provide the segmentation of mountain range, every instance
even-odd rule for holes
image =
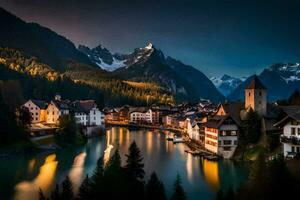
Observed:
[[[84,83],[107,93],[103,96],[125,99],[129,102],[133,99],[137,101],[152,98],[153,102],[172,101],[173,97],[177,102],[188,101],[194,101],[202,99],[209,99],[217,103],[225,100],[225,95],[227,100],[243,100],[244,96],[244,88],[250,81],[253,77],[243,78],[236,78],[226,74],[219,78],[214,77],[210,79],[195,67],[187,65],[176,59],[165,55],[162,51],[155,47],[152,43],[148,43],[145,47],[136,48],[132,52],[127,54],[111,53],[108,49],[101,45],[91,48],[80,44],[77,48],[71,41],[49,29],[38,24],[26,22],[5,10],[0,7],[0,26],[3,27],[0,32],[0,39],[1,55],[5,55],[10,61],[9,68],[14,70],[18,70],[22,73],[27,70],[29,75],[35,76],[41,74],[51,80],[60,77],[68,77],[75,83]],[[266,68],[259,74],[259,78],[268,89],[268,97],[270,101],[287,98],[295,89],[300,88],[300,67],[298,63],[279,63]],[[22,55],[17,59],[12,59],[11,55]],[[18,51],[13,53],[8,49]],[[37,72],[38,68],[44,72]],[[26,62],[21,58],[26,57]],[[12,64],[12,60],[17,62]]]
[[[170,57],[167,57],[150,43],[144,47],[134,49],[133,53],[125,54],[111,54],[109,50],[100,45],[91,49],[81,44],[77,49],[71,41],[64,37],[47,28],[35,23],[28,23],[1,8],[0,9],[0,26],[4,27],[0,33],[0,47],[14,49],[22,52],[22,54],[34,57],[41,63],[48,65],[48,69],[69,77],[77,82],[81,82],[108,90],[105,81],[115,84],[114,87],[119,87],[126,88],[139,86],[136,90],[143,90],[143,94],[146,94],[149,88],[140,87],[137,83],[149,83],[157,86],[161,94],[171,95],[178,101],[187,101],[198,100],[202,98],[209,99],[215,102],[219,102],[224,100],[224,96],[219,92],[213,84],[202,72],[191,66],[186,65],[179,61]],[[121,95],[128,95],[123,92]],[[154,93],[149,93],[150,97]],[[132,95],[137,99],[137,95]],[[114,92],[121,90],[115,89]],[[23,69],[27,69],[25,65]]]
[[[166,57],[162,51],[155,48],[152,43],[148,43],[145,47],[137,48],[130,54],[111,54],[110,51],[100,45],[95,48],[90,49],[81,45],[79,46],[79,50],[86,54],[91,60],[93,62],[103,69],[111,72],[117,77],[128,80],[138,82],[148,82],[155,83],[169,92],[176,95],[177,99],[182,100],[199,100],[200,98],[209,99],[215,102],[221,101],[224,97],[219,93],[211,82],[202,72],[175,59],[170,57]]]
[[[266,68],[261,72],[258,76],[262,82],[268,90],[268,101],[274,101],[288,98],[295,90],[300,88],[300,65],[297,63],[278,63]],[[250,76],[235,89],[232,93],[227,96],[228,99],[233,100],[243,100],[244,96],[244,89],[247,84],[249,84],[253,77],[254,76]]]

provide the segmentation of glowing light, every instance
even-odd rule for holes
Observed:
[[[212,161],[211,161],[204,159],[203,166],[204,175],[206,180],[209,185],[214,191],[218,191],[220,187],[219,173],[218,168],[218,162]]]
[[[87,153],[83,152],[79,154],[74,158],[74,160],[73,165],[71,170],[70,171],[69,175],[70,179],[73,184],[73,192],[76,194],[81,183],[82,183],[84,175],[83,173],[85,160],[86,156],[86,154]]]
[[[106,165],[109,160],[111,151],[113,147],[113,145],[108,145],[108,146],[104,152],[104,156],[103,161],[104,161],[104,165]]]
[[[193,158],[191,154],[187,154],[186,168],[187,172],[188,179],[191,183],[193,176]]]
[[[15,187],[16,192],[15,195],[14,199],[17,200],[33,200],[38,199],[38,191],[40,187],[44,192],[47,192],[49,188],[50,188],[54,181],[54,176],[56,172],[58,161],[56,161],[56,155],[54,154],[50,154],[52,155],[47,156],[44,163],[40,168],[39,174],[37,176],[34,180],[30,181],[25,181],[18,183]]]

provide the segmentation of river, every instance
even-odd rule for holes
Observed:
[[[143,155],[145,164],[146,178],[150,176],[151,172],[155,171],[163,182],[168,196],[170,197],[177,172],[182,177],[182,184],[188,196],[188,199],[214,199],[217,191],[220,189],[226,191],[229,187],[238,188],[241,183],[247,179],[247,166],[235,163],[228,160],[210,161],[185,153],[184,150],[188,148],[185,144],[176,144],[166,141],[165,134],[159,131],[139,130],[134,131],[119,127],[112,127],[102,136],[89,139],[86,145],[79,147],[72,147],[60,150],[58,152],[44,156],[24,156],[6,160],[1,160],[0,169],[0,199],[29,200],[34,200],[38,198],[38,189],[41,188],[48,195],[57,182],[61,182],[67,174],[69,176],[74,185],[75,193],[86,174],[91,175],[96,165],[97,160],[102,154],[104,157],[104,161],[107,161],[114,151],[118,143],[123,163],[125,162],[125,155],[131,142],[135,140]]]

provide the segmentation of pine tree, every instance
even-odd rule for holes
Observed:
[[[69,177],[70,176],[66,176],[65,180],[62,183],[62,199],[65,200],[72,200],[74,198],[73,189],[72,183]]]
[[[55,188],[51,193],[51,200],[61,200],[60,194],[59,191],[59,187],[57,183]]]
[[[79,189],[79,191],[77,195],[77,198],[75,199],[80,200],[86,200],[90,199],[90,180],[88,176],[88,174],[82,183]]]
[[[250,143],[254,144],[258,142],[259,139],[261,134],[260,125],[260,120],[258,114],[251,108],[248,112],[246,118],[242,123],[242,127],[243,135],[246,141],[246,143]]]
[[[127,173],[131,179],[136,180],[142,181],[144,178],[145,172],[143,168],[144,168],[144,164],[142,163],[143,159],[143,158],[141,155],[140,149],[137,146],[135,141],[133,141],[129,148],[129,154],[126,155],[127,159],[125,169]]]
[[[176,179],[176,180],[174,184],[174,191],[172,195],[170,200],[185,200],[187,199],[186,194],[181,184],[181,179],[178,173]]]
[[[167,200],[163,183],[159,180],[155,172],[154,171],[151,175],[149,180],[146,185],[146,192],[145,196],[147,200],[153,200],[151,199],[160,200]]]

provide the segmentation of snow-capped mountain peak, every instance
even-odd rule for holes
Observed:
[[[300,64],[298,63],[277,63],[268,68],[269,71],[273,71],[275,72],[283,79],[288,83],[289,82],[300,81]]]
[[[101,45],[99,45],[96,47],[92,49],[91,49],[88,47],[81,45],[79,45],[78,49],[89,57],[91,61],[101,68],[108,71],[113,71],[121,67],[123,67],[125,66],[125,62],[126,60],[121,59],[120,56],[114,55],[111,54],[110,51]]]
[[[228,75],[226,74],[225,74],[221,77],[213,77],[210,79],[222,94],[226,96],[231,93],[234,89],[238,87],[238,85],[243,81],[239,78],[236,78]]]
[[[144,48],[144,49],[151,50],[153,47],[153,45],[150,41]]]

